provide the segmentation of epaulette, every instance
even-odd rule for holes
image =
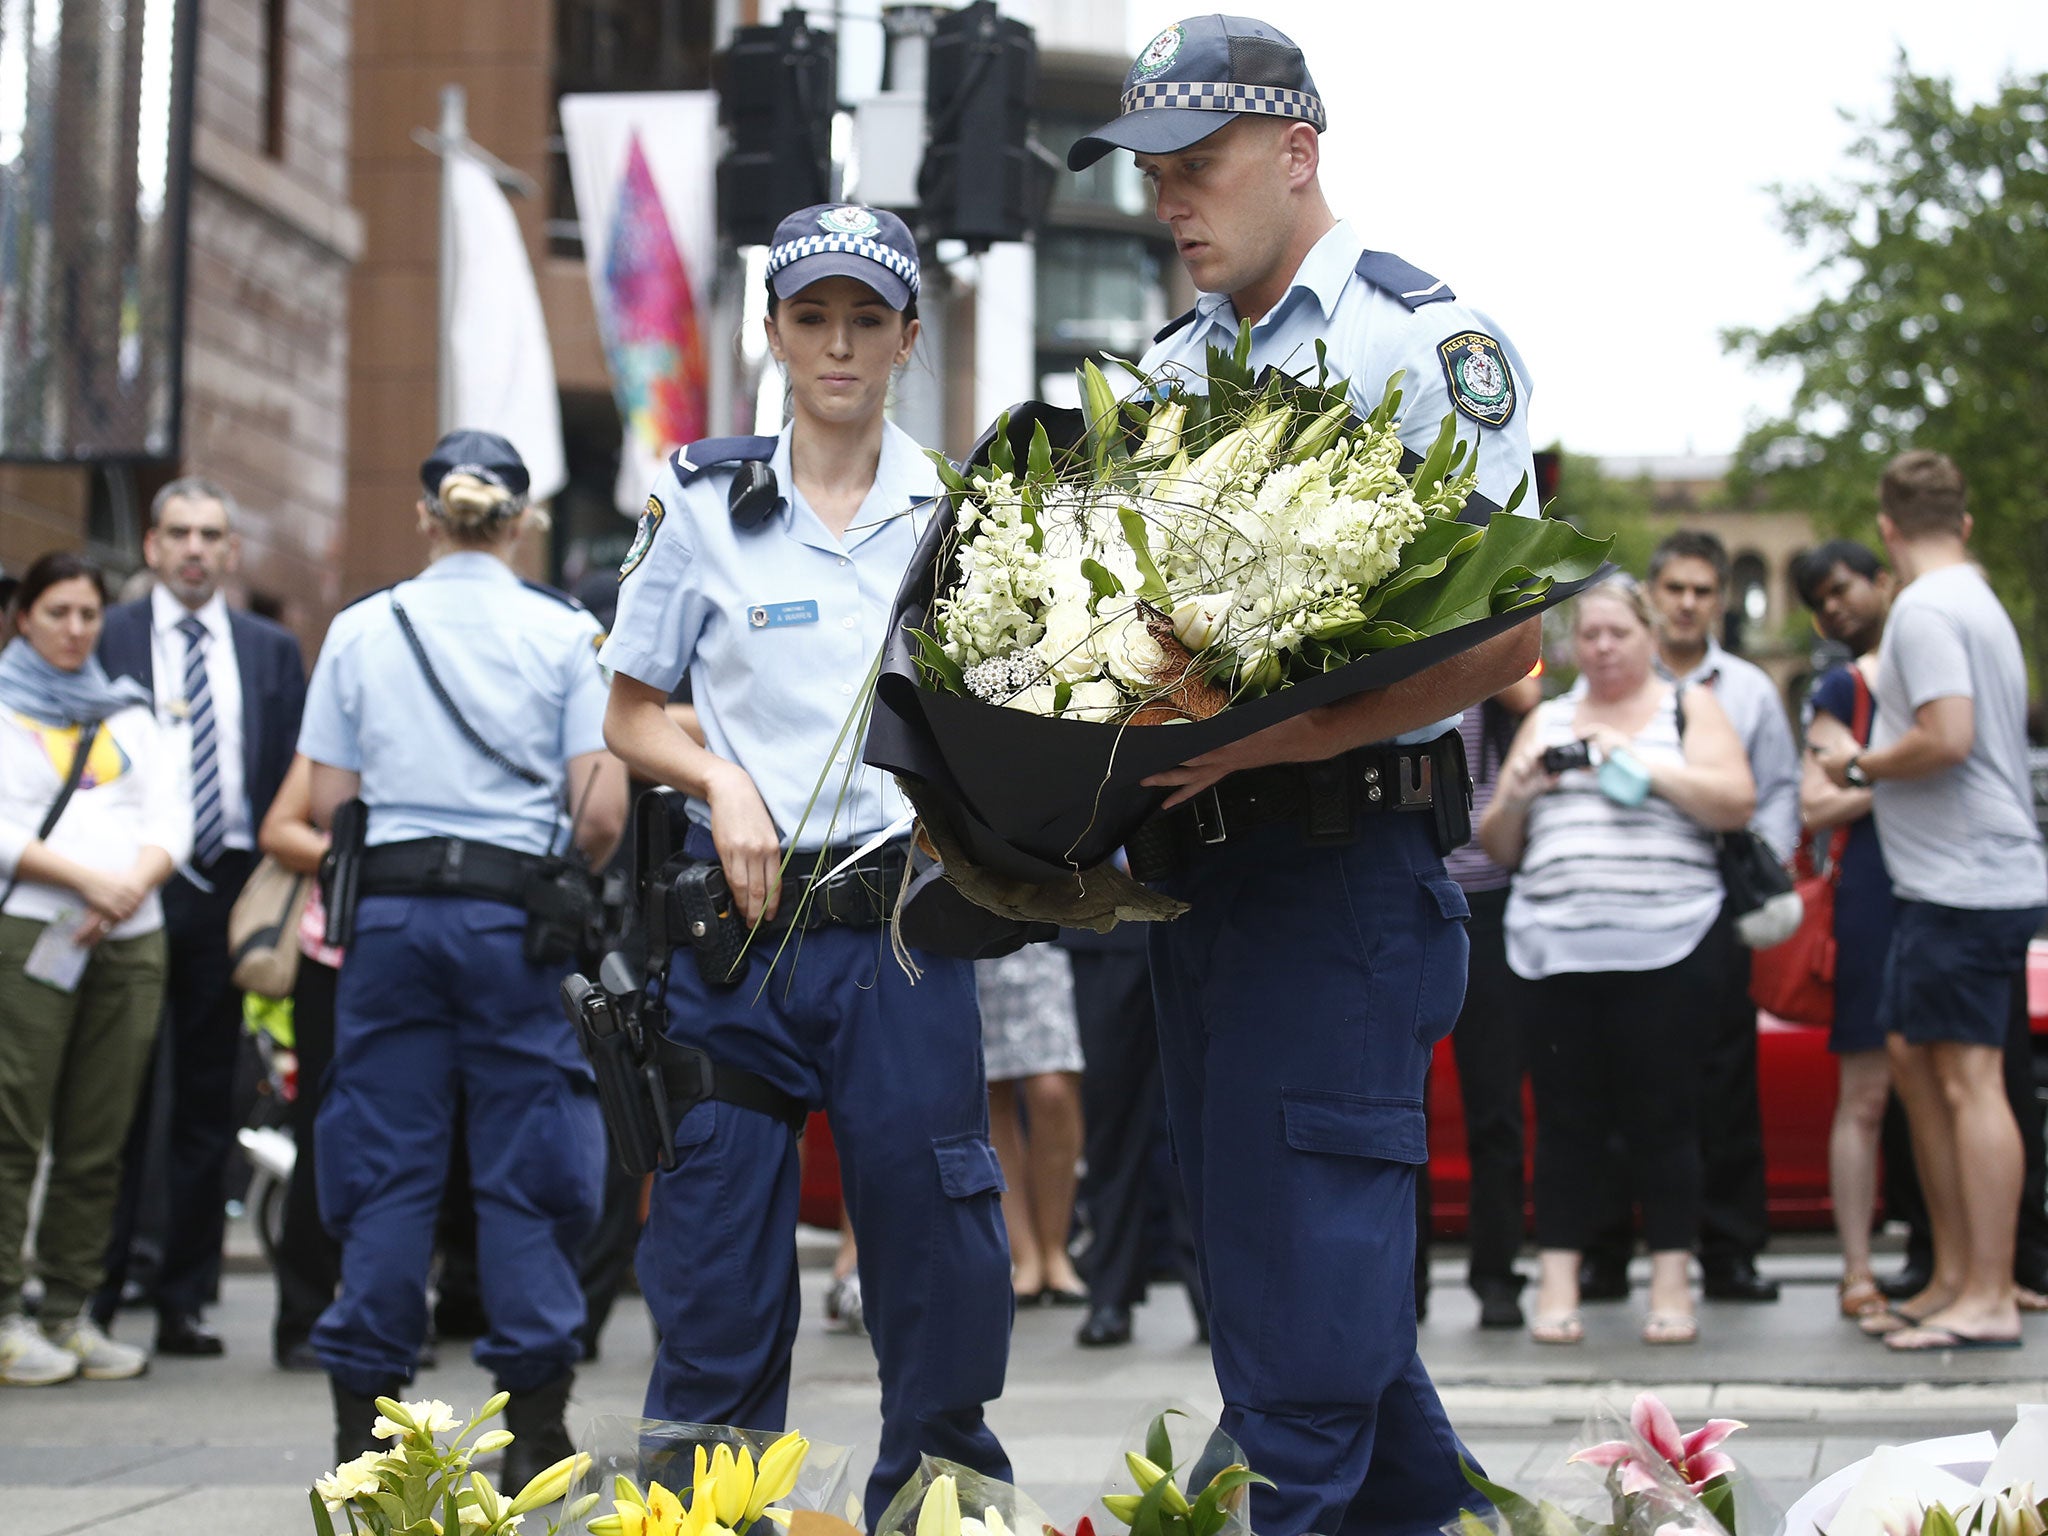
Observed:
[[[522,578],[520,584],[527,590],[555,601],[575,611],[583,612],[588,611],[585,605],[571,594],[543,583]]]
[[[710,469],[752,460],[764,462],[773,458],[779,440],[772,436],[734,436],[702,440],[679,449],[672,457],[671,464],[680,483],[687,484]]]
[[[1367,250],[1361,255],[1354,269],[1358,276],[1402,302],[1411,312],[1425,305],[1437,302],[1455,301],[1457,295],[1446,283],[1392,253]]]
[[[1154,334],[1153,340],[1154,344],[1161,343],[1192,322],[1199,312],[1199,306],[1190,309],[1169,322]]]
[[[346,611],[375,597],[391,592],[399,582],[393,582],[365,593],[345,604],[337,613]]]

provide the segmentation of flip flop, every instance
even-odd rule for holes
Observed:
[[[1529,1329],[1530,1338],[1538,1344],[1555,1345],[1576,1345],[1583,1342],[1584,1335],[1582,1314],[1576,1309],[1560,1315],[1546,1318],[1538,1317],[1532,1320]]]
[[[1966,1335],[1947,1328],[1922,1324],[1893,1333],[1884,1340],[1888,1348],[1904,1353],[2019,1349],[2023,1343],[2022,1337],[1982,1337]]]
[[[1663,1312],[1652,1310],[1645,1317],[1641,1331],[1642,1342],[1647,1345],[1690,1345],[1697,1341],[1699,1332],[1697,1315],[1689,1313]]]
[[[1859,1317],[1856,1321],[1858,1327],[1864,1334],[1874,1337],[1883,1337],[1907,1329],[1919,1327],[1924,1320],[1923,1316],[1916,1316],[1899,1307],[1894,1306]]]

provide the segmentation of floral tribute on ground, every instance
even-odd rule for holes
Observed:
[[[1466,1480],[1492,1506],[1490,1511],[1468,1510],[1444,1528],[1445,1536],[1655,1536],[1737,1536],[1737,1462],[1719,1447],[1730,1435],[1746,1426],[1736,1420],[1716,1419],[1689,1433],[1682,1432],[1667,1406],[1652,1393],[1637,1396],[1626,1423],[1604,1423],[1595,1431],[1612,1437],[1584,1445],[1567,1456],[1565,1470],[1582,1466],[1600,1474],[1599,1488],[1560,1486],[1553,1497],[1532,1497],[1492,1481],[1467,1465]]]
[[[932,520],[899,596],[874,698],[866,760],[897,772],[928,826],[937,821],[960,857],[1004,880],[1054,883],[1101,864],[1162,801],[1141,778],[1318,706],[1389,685],[1497,635],[1581,589],[1600,569],[1607,546],[1560,520],[1495,508],[1476,493],[1475,461],[1447,416],[1426,454],[1403,448],[1398,374],[1367,416],[1353,414],[1350,383],[1320,370],[1314,383],[1250,370],[1248,327],[1231,353],[1212,348],[1204,377],[1132,372],[1140,387],[1122,402],[1092,363],[1083,367],[1083,410],[1026,403],[997,422],[961,470],[943,467],[946,508]]]

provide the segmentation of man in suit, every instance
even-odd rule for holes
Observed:
[[[152,690],[160,719],[189,729],[195,838],[193,855],[162,890],[171,960],[155,1072],[168,1077],[166,1243],[155,1287],[158,1353],[218,1357],[225,1347],[201,1316],[217,1287],[224,1233],[224,1175],[235,1137],[234,1086],[242,1029],[242,995],[232,986],[226,938],[229,912],[257,858],[255,836],[292,760],[307,684],[297,638],[277,624],[225,606],[219,585],[239,564],[232,497],[210,481],[192,476],[168,483],[154,498],[143,554],[157,581],[149,596],[107,611],[99,654],[110,674],[137,678]],[[106,1286],[93,1308],[104,1324],[120,1304],[149,1134],[145,1112],[131,1134]]]

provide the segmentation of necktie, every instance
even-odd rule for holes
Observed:
[[[224,849],[225,828],[218,755],[218,737],[206,666],[207,629],[196,617],[187,617],[177,625],[186,642],[184,685],[191,735],[191,780],[194,835],[192,860],[195,867],[209,867]]]

